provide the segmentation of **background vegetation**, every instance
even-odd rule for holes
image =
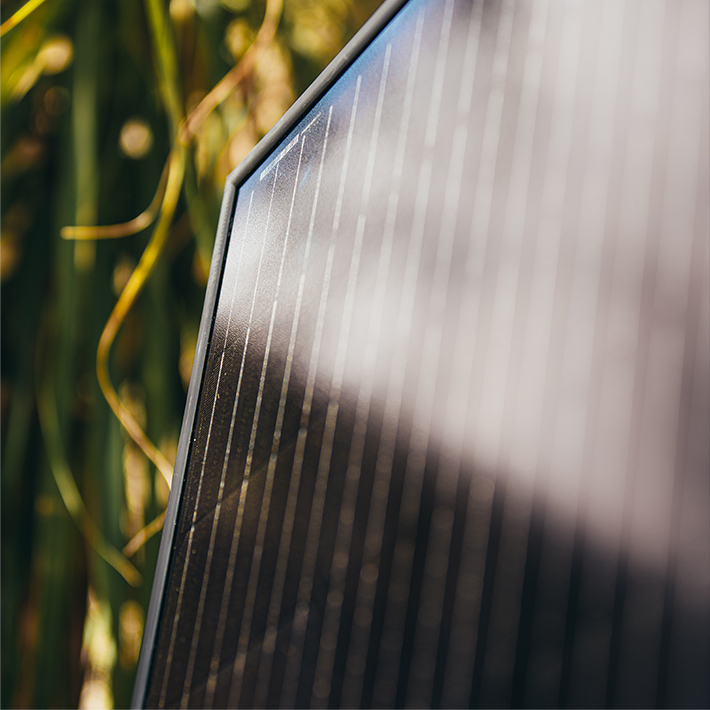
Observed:
[[[89,0],[2,1],[1,121],[2,233],[0,263],[2,295],[2,707],[128,707],[160,538],[148,536],[160,527],[188,382],[224,179],[374,10],[377,0]]]

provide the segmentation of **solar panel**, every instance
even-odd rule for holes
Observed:
[[[700,2],[397,0],[385,4],[323,75],[228,180],[134,698],[139,707],[242,707],[707,706],[710,702],[710,336],[708,3]]]

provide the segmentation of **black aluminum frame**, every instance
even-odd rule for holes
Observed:
[[[409,0],[385,0],[345,47],[231,174],[226,181],[192,370],[178,446],[171,489],[155,572],[132,700],[132,708],[144,708],[152,668],[159,621],[162,611],[173,549],[174,533],[183,497],[186,469],[191,449],[198,405],[201,395],[206,363],[215,319],[217,299],[220,291],[233,219],[240,187],[270,157],[280,144],[398,13]]]

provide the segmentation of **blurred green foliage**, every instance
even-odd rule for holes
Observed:
[[[152,537],[128,558],[122,551],[126,544],[165,509],[169,487],[110,409],[96,379],[96,351],[108,318],[163,220],[165,242],[140,294],[116,326],[119,332],[108,353],[108,374],[126,409],[170,462],[175,452],[225,178],[379,4],[377,0],[300,0],[270,1],[275,33],[258,35],[268,9],[265,0],[35,0],[32,13],[11,27],[22,1],[2,1],[1,121],[2,227],[0,261],[2,296],[2,707],[128,707],[160,536]],[[59,236],[66,225],[105,225],[130,221],[151,203],[169,155],[184,155],[184,173],[174,174],[180,197],[171,210],[166,196],[157,222],[142,231],[116,239],[72,241]],[[194,119],[181,147],[177,131],[191,111]],[[231,71],[233,91],[209,93]]]

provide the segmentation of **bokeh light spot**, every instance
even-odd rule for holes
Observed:
[[[149,124],[143,119],[134,117],[127,120],[123,125],[120,132],[119,143],[120,148],[123,154],[132,159],[140,159],[146,156],[151,150],[153,143],[153,134]]]

